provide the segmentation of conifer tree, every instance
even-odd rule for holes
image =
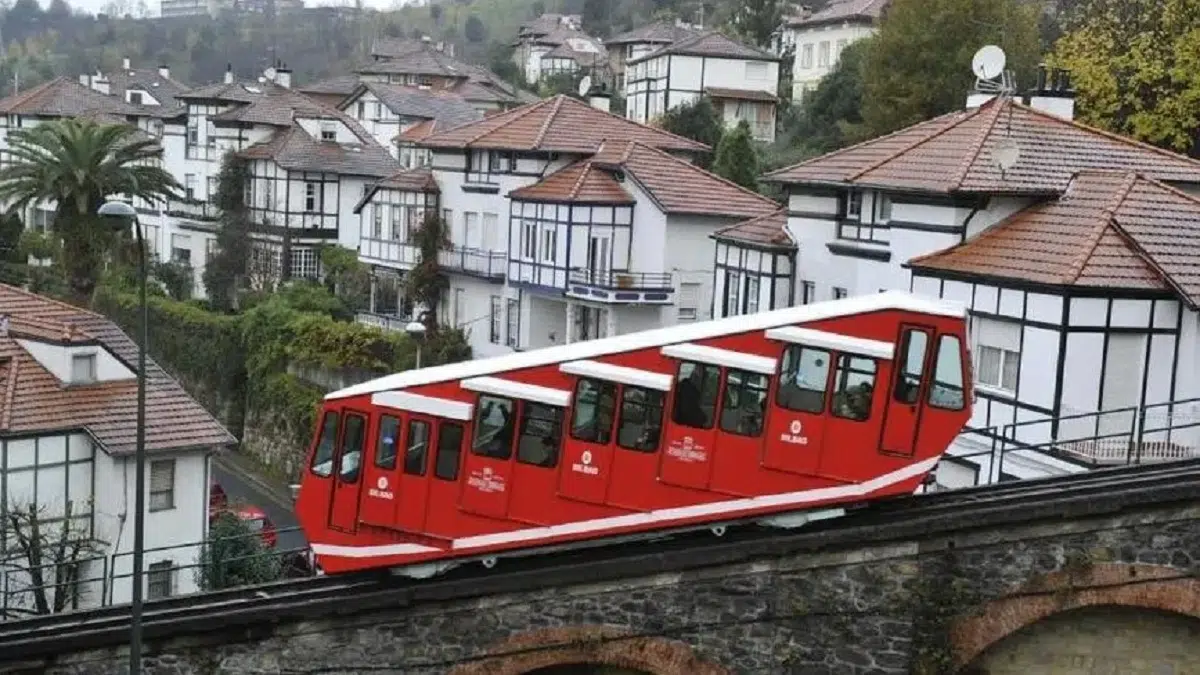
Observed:
[[[757,190],[757,179],[759,172],[759,159],[753,143],[749,123],[743,119],[734,130],[725,133],[717,147],[713,170],[717,174],[750,190]]]

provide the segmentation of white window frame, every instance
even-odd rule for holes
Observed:
[[[982,390],[1015,397],[1020,377],[1021,347],[1020,339],[1023,329],[1020,323],[977,317],[972,317],[971,326],[974,362],[974,374],[975,384]]]
[[[94,352],[93,353],[77,354],[72,355],[71,371],[71,379],[72,383],[85,384],[90,384],[97,381],[97,356]],[[81,375],[81,363],[84,371]]]
[[[164,560],[149,564],[146,570],[146,582],[147,586],[146,599],[152,600],[170,597],[175,594],[175,586],[176,566],[172,560]]]
[[[150,512],[171,510],[175,508],[176,463],[174,459],[162,459],[150,461],[147,489],[149,493],[147,507]],[[164,486],[161,479],[156,483],[156,476],[162,477],[164,471],[169,472],[169,483]]]

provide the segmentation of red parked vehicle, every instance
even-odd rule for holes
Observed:
[[[251,505],[236,505],[231,508],[226,494],[223,488],[215,481],[210,484],[210,497],[209,516],[210,522],[220,511],[230,510],[254,532],[258,532],[267,548],[274,548],[277,542],[277,534],[274,524],[261,508]]]
[[[327,395],[296,504],[298,518],[325,574],[386,567],[411,576],[427,576],[474,558],[490,567],[501,556],[597,545],[631,536],[658,537],[669,531],[709,529],[720,536],[728,525],[752,522],[788,527],[841,513],[845,506],[914,492],[970,418],[972,394],[964,307],[892,292],[654,330],[395,374]]]

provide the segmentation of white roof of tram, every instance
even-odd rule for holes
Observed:
[[[382,377],[326,394],[327,400],[406,389],[417,386],[484,376],[510,371],[581,360],[752,331],[888,310],[966,318],[966,306],[962,303],[925,297],[901,291],[883,292],[757,313],[643,331],[611,337],[408,371]]]

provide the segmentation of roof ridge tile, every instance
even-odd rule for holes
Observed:
[[[978,116],[982,110],[996,99],[992,100],[970,111],[957,120],[928,135],[919,138],[888,156],[869,164],[860,170],[850,174],[847,180],[852,181],[913,150],[923,144],[939,137],[950,129],[956,128],[965,122]]]
[[[552,109],[543,122],[541,128],[535,137],[532,146],[539,149],[553,123],[557,118],[559,114],[562,110],[563,102],[566,97],[560,94],[553,99],[553,104]]]
[[[965,181],[967,176],[995,127],[1005,106],[998,105],[991,106],[990,117],[984,120],[984,126],[973,144],[963,156],[959,172],[951,184],[953,189],[959,189]],[[947,125],[947,129],[958,125]],[[1011,107],[1008,112],[1011,116]],[[939,134],[934,134],[931,138]]]
[[[1063,283],[1068,284],[1076,282],[1081,276],[1089,261],[1099,245],[1105,232],[1113,225],[1116,210],[1129,194],[1138,177],[1135,172],[1127,172],[1122,183],[1109,200],[1100,210],[1100,218],[1078,253],[1067,268],[1068,272],[1064,277]],[[1059,199],[1064,201],[1068,198],[1064,196]]]

